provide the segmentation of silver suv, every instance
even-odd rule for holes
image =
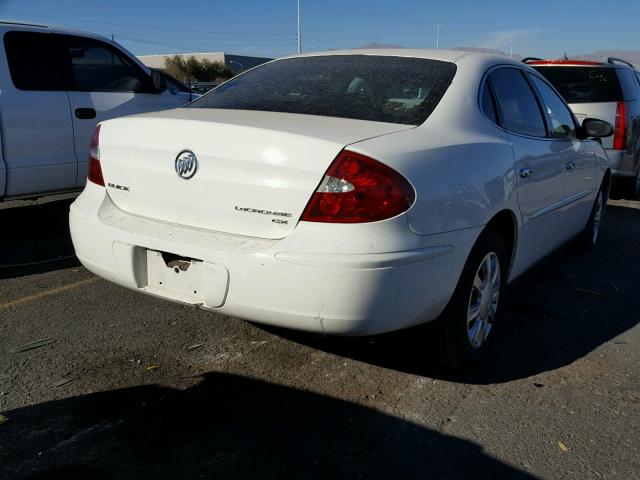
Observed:
[[[640,72],[631,64],[618,58],[608,58],[606,63],[577,60],[545,60],[534,58],[525,58],[524,62],[530,65],[547,78],[565,99],[580,121],[588,117],[605,120],[615,126],[613,136],[602,139],[602,143],[607,151],[615,183],[627,193],[636,196],[640,194]]]

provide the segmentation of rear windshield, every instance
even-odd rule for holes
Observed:
[[[413,125],[421,124],[431,113],[452,81],[456,68],[453,63],[424,59],[378,56],[324,56],[287,59],[266,64],[237,77],[219,87],[186,107],[265,111],[314,115]]]
[[[590,103],[623,101],[623,96],[619,81],[614,68],[571,67],[563,66],[559,67],[533,67],[550,81],[568,103]]]

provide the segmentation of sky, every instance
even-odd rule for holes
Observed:
[[[437,0],[301,0],[302,51],[313,51],[356,47],[374,42],[408,47],[436,48],[436,24],[441,24],[440,48],[467,46],[497,49],[509,52],[513,40],[513,51],[521,55],[557,58],[566,52],[578,54],[602,50],[640,50],[640,0],[527,1],[523,0]],[[21,20],[73,27],[112,37],[136,55],[220,51],[234,54],[276,57],[296,52],[296,0],[276,0],[262,1],[240,0],[0,0],[0,18]]]

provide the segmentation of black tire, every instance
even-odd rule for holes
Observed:
[[[460,277],[455,291],[449,303],[441,316],[432,327],[430,334],[435,335],[436,348],[438,349],[438,359],[445,368],[452,371],[461,371],[477,364],[485,357],[495,335],[495,326],[499,323],[500,311],[505,286],[509,260],[505,244],[501,236],[493,230],[489,229],[483,232],[472,249]],[[500,283],[498,290],[498,299],[496,311],[491,322],[491,327],[485,340],[478,346],[473,346],[469,336],[469,328],[467,320],[470,304],[474,297],[474,281],[484,260],[491,253],[496,255],[499,263]]]
[[[587,224],[584,229],[579,235],[575,241],[582,252],[589,252],[594,250],[597,244],[599,238],[601,222],[606,208],[607,199],[607,191],[604,185],[603,185],[596,196]]]
[[[640,194],[640,170],[634,177],[616,177],[613,183],[613,198],[619,198],[632,200],[637,199]]]

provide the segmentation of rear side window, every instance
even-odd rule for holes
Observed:
[[[18,31],[11,31],[4,34],[4,44],[11,78],[15,87],[20,90],[43,91],[65,91],[65,63],[63,59],[61,46],[56,35],[45,33]]]
[[[149,79],[145,72],[137,65],[120,51],[105,43],[88,38],[71,36],[63,36],[66,44],[65,51],[71,66],[71,84],[69,90],[91,92],[142,92],[149,89]]]
[[[535,137],[546,137],[547,133],[545,124],[537,101],[527,81],[520,70],[512,68],[502,68],[492,72],[489,77],[492,83],[502,115],[503,127],[512,132]]]
[[[635,72],[630,70],[624,69],[617,69],[617,73],[622,87],[624,99],[626,101],[630,101],[634,100],[638,98],[638,84],[635,77]]]
[[[560,66],[556,67],[542,66],[536,66],[535,69],[548,79],[569,104],[576,103],[616,102],[623,100],[622,90],[615,69],[611,68],[576,66]]]
[[[545,81],[534,75],[529,75],[542,100],[544,109],[548,119],[548,122],[551,128],[551,137],[558,139],[575,138],[576,128],[571,112],[562,100]]]
[[[499,120],[497,115],[494,97],[489,85],[486,81],[483,87],[481,101],[482,105],[482,109],[485,115],[495,124],[499,124]]]
[[[186,107],[266,111],[335,117],[413,125],[421,124],[431,113],[452,81],[457,67],[452,63],[425,59],[382,56],[356,55],[335,55],[280,60],[260,66],[227,82]]]

